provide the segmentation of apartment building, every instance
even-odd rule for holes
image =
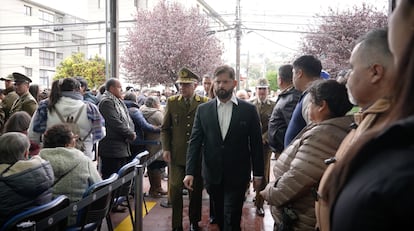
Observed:
[[[29,0],[2,0],[2,4],[0,4],[0,76],[5,76],[13,72],[21,72],[32,78],[33,82],[37,84],[42,88],[50,88],[56,70],[56,66],[65,58],[76,52],[84,52],[87,56],[87,41],[86,20],[74,16],[58,10],[37,3]]]

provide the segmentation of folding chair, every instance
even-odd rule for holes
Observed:
[[[81,230],[90,231],[95,229],[100,230],[101,228],[102,220],[107,217],[112,204],[113,192],[109,192],[102,197],[94,201],[90,204],[85,207],[78,212],[76,225],[67,228],[66,231],[74,231]],[[118,174],[114,173],[108,178],[100,182],[94,184],[89,187],[86,191],[83,196],[84,198],[115,182],[118,178]],[[113,229],[111,221],[107,219],[108,230],[112,231]]]
[[[64,195],[60,195],[50,202],[43,205],[37,206],[25,211],[18,214],[14,216],[10,219],[1,227],[0,231],[11,231],[18,230],[17,226],[23,225],[23,223],[28,222],[25,224],[29,225],[35,225],[35,223],[55,213],[60,210],[65,208],[69,206],[70,202],[68,197]],[[57,231],[64,230],[67,224],[67,218],[66,218],[48,227],[46,230],[50,231],[55,230]]]

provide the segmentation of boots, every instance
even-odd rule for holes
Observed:
[[[149,195],[152,197],[161,197],[167,195],[167,191],[163,190],[163,188],[161,187],[162,171],[161,173],[160,169],[148,169],[148,176],[150,184]]]

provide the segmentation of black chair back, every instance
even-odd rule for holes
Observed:
[[[95,230],[96,228],[100,229],[102,221],[107,215],[111,206],[113,193],[109,192],[102,197],[96,200],[82,209],[78,213],[77,219],[77,223],[74,227],[70,227],[66,230]],[[93,194],[103,188],[113,183],[118,179],[118,175],[115,173],[108,178],[100,182],[94,184],[89,187],[86,191],[83,196],[84,198],[88,196]]]
[[[18,230],[17,227],[19,225],[23,225],[22,222],[27,222],[26,224],[30,226],[30,222],[38,222],[47,217],[69,206],[70,202],[68,197],[64,195],[60,195],[50,202],[43,205],[37,206],[25,211],[18,214],[14,216],[10,219],[1,227],[0,231],[11,231]],[[57,231],[64,230],[67,224],[67,218],[53,224],[53,220],[51,225],[45,230],[49,231]]]

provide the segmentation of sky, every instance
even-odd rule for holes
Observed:
[[[311,0],[289,0],[285,1],[277,0],[240,0],[241,6],[241,18],[244,28],[241,42],[242,44],[241,55],[256,53],[265,55],[270,52],[277,53],[283,58],[285,54],[295,53],[298,49],[299,42],[304,34],[299,32],[306,31],[310,24],[315,21],[315,14],[324,15],[327,11],[328,7],[335,9],[340,9],[349,8],[355,5],[361,5],[365,3],[375,6],[379,10],[388,11],[388,0]],[[42,4],[61,10],[70,14],[85,18],[87,17],[86,0],[33,0]],[[234,24],[235,20],[235,10],[236,0],[204,0],[214,9],[230,24]],[[233,54],[235,49],[234,41],[230,41],[227,49]],[[263,31],[262,28],[274,31]]]

